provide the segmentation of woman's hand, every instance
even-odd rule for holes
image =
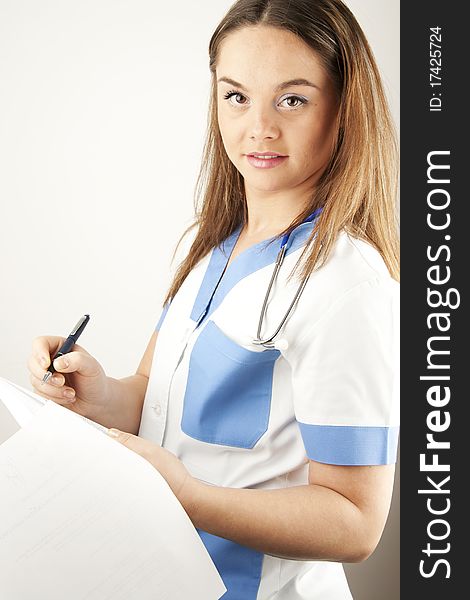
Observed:
[[[108,431],[108,434],[122,444],[143,457],[155,467],[164,478],[179,501],[190,517],[196,494],[200,482],[196,478],[192,477],[183,464],[175,455],[158,445],[146,439],[113,428]]]
[[[52,400],[80,414],[99,421],[100,415],[108,406],[108,379],[103,369],[96,359],[80,346],[75,345],[73,351],[55,360],[54,365],[56,372],[45,384],[42,381],[47,369],[51,363],[51,358],[58,351],[65,338],[50,336],[37,337],[33,342],[32,351],[28,364],[31,382],[35,392]]]

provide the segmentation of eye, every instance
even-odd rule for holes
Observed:
[[[232,90],[223,95],[225,100],[229,100],[232,105],[237,106],[241,106],[245,104],[247,99],[242,93]],[[232,98],[234,98],[234,101],[232,101]]]
[[[284,108],[286,108],[294,110],[299,108],[308,102],[309,99],[295,95],[290,95],[285,97],[279,101],[278,105],[283,105],[284,103]],[[230,104],[235,107],[241,107],[247,105],[248,101],[247,97],[243,94],[234,90],[230,90],[232,91],[226,92],[223,96],[225,100],[229,100]]]
[[[295,109],[299,108],[308,102],[309,101],[305,98],[299,96],[291,95],[286,97],[280,101],[280,104],[287,103],[285,108],[290,108]]]

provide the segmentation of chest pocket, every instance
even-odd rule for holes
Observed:
[[[197,339],[192,351],[190,359],[187,384],[185,393],[181,426],[184,433],[191,437],[209,443],[244,448],[253,448],[256,443],[267,430],[270,412],[274,364],[281,352],[275,349],[256,352],[243,348],[225,335],[213,321],[209,321]]]

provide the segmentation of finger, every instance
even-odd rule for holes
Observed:
[[[107,430],[107,434],[123,444],[131,447],[135,442],[131,438],[137,437],[132,434],[125,432],[123,432],[115,428],[111,428]]]
[[[28,362],[28,368],[32,376],[33,376],[38,380],[42,381],[47,371],[38,364],[38,362],[34,356],[31,356]],[[62,374],[56,373],[53,376],[48,378],[48,383],[58,387],[65,385],[65,378]]]
[[[153,444],[147,440],[127,432],[123,432],[114,428],[110,428],[107,432],[109,436],[143,457],[147,459],[151,456]]]
[[[92,356],[85,352],[77,351],[73,351],[62,356],[54,360],[54,368],[61,373],[68,373],[77,372],[84,376],[97,376],[100,372],[100,367],[96,360]]]
[[[28,369],[32,375],[39,379],[43,377],[45,373],[45,369],[48,367],[43,367],[39,361],[37,355],[30,355],[28,362]]]
[[[63,386],[59,387],[48,382],[43,384],[42,378],[40,379],[31,374],[30,378],[34,391],[38,394],[59,404],[63,405],[67,405],[75,402],[75,391],[68,386]]]
[[[47,369],[51,362],[51,358],[58,350],[63,343],[65,338],[54,336],[41,336],[34,339],[32,345],[32,354],[36,359],[39,365],[45,369]]]

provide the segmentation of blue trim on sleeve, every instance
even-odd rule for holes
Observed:
[[[237,228],[220,246],[214,248],[203,280],[194,304],[191,314],[191,320],[200,323],[211,316],[214,311],[222,302],[227,294],[238,282],[260,269],[274,263],[277,257],[280,246],[275,237],[263,241],[250,247],[240,254],[230,265],[224,273],[228,260],[239,236],[241,228]],[[290,235],[286,248],[286,255],[295,251],[303,245],[311,234],[315,223],[315,221],[302,223]]]
[[[392,464],[396,462],[398,441],[399,427],[336,426],[307,424],[299,422],[299,426],[306,450],[308,458],[323,463],[341,465],[375,465]]]
[[[242,546],[232,541],[209,534],[198,529],[200,537],[211,557],[228,591],[222,596],[223,600],[256,600],[260,583],[264,555],[250,548]]]
[[[168,302],[163,308],[159,319],[155,328],[156,331],[158,332],[160,329],[162,325],[168,311],[170,305]]]

